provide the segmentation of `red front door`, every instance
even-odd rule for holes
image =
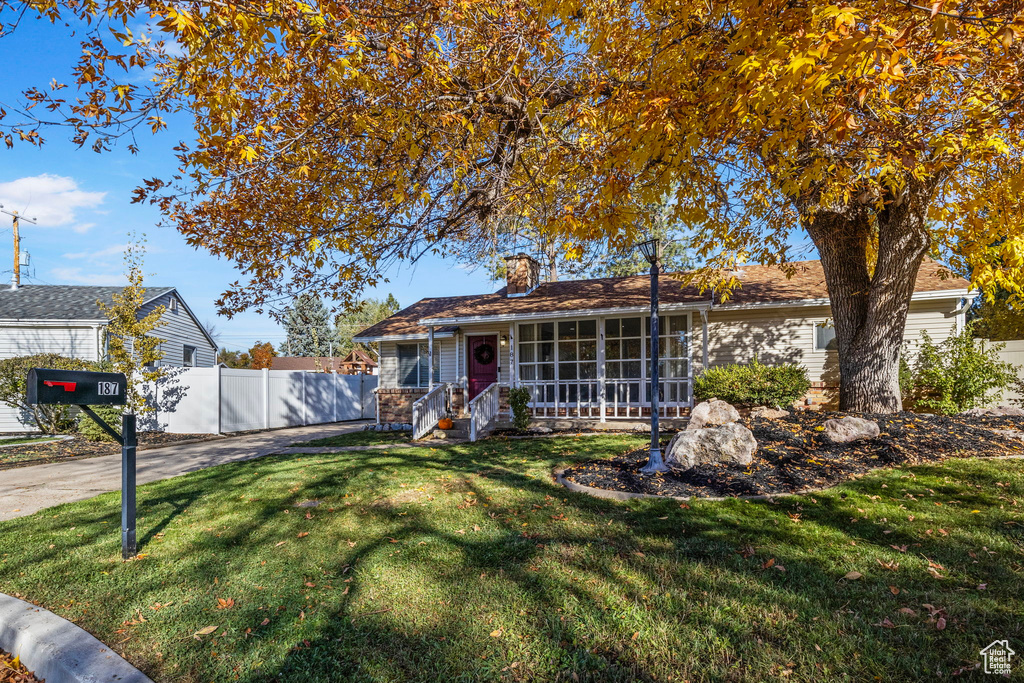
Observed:
[[[497,336],[484,336],[470,337],[468,341],[468,400],[471,400],[493,383],[497,381],[498,375],[498,357]]]

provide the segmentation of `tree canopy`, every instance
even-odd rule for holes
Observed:
[[[577,257],[596,242],[621,250],[653,227],[645,208],[671,195],[671,222],[692,226],[694,254],[705,266],[690,277],[700,285],[734,286],[721,275],[737,261],[785,264],[792,257],[793,234],[806,231],[822,259],[832,300],[846,409],[897,410],[899,345],[916,271],[927,254],[950,260],[982,287],[1003,287],[1013,303],[1022,300],[1024,236],[1021,231],[1021,96],[1023,19],[1017,2],[915,4],[894,0],[866,3],[756,1],[547,2],[543,0],[360,3],[280,1],[261,6],[195,0],[171,5],[109,0],[81,4],[47,0],[30,8],[55,21],[104,17],[86,31],[86,51],[74,72],[79,95],[66,101],[60,88],[27,93],[36,109],[9,113],[2,121],[11,139],[39,140],[39,109],[62,113],[83,144],[95,139],[100,147],[142,120],[159,129],[162,108],[194,112],[196,137],[179,146],[180,176],[148,181],[136,198],[157,202],[192,244],[237,262],[248,278],[231,286],[220,302],[225,313],[267,306],[276,296],[317,288],[350,305],[390,261],[499,241],[502,220],[525,220]],[[160,41],[131,34],[122,27],[149,11]],[[158,81],[147,93],[117,69],[152,68]]]

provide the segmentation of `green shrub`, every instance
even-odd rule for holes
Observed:
[[[83,412],[79,414],[77,421],[78,432],[89,441],[115,441],[112,437],[108,434],[93,420]],[[116,431],[121,432],[121,417],[124,410],[118,406],[101,405],[91,407],[94,412]]]
[[[998,353],[1006,345],[1000,344],[987,344],[974,338],[972,326],[968,325],[958,334],[950,337],[938,344],[934,343],[927,332],[922,331],[916,355],[910,364],[911,372],[906,385],[901,381],[905,405],[924,412],[954,414],[973,408],[988,405],[1004,390],[1014,386],[1018,379],[1014,366],[1000,359]]]
[[[55,354],[37,354],[0,360],[0,402],[19,410],[24,418],[33,423],[40,431],[53,434],[72,431],[75,425],[71,407],[59,405],[27,405],[27,373],[32,368],[48,368],[64,370],[84,370],[91,369],[92,365],[88,362]]]
[[[530,399],[530,393],[528,389],[524,387],[511,388],[508,394],[508,401],[512,412],[513,420],[513,424],[516,429],[525,430],[529,425],[531,417],[528,406]]]
[[[734,404],[776,406],[786,407],[804,396],[811,386],[805,369],[794,364],[767,365],[759,362],[756,357],[750,364],[734,364],[709,368],[696,378],[694,386],[694,397],[701,401],[716,398]]]

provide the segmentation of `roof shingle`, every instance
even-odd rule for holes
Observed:
[[[111,303],[114,294],[123,291],[123,287],[111,286],[28,285],[24,285],[15,290],[7,288],[0,289],[0,320],[105,320],[106,316],[101,311],[96,302],[100,300]],[[173,290],[171,287],[147,287],[144,299],[150,300]]]

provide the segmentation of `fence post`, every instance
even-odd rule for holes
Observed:
[[[269,429],[270,425],[270,421],[269,417],[270,413],[270,393],[269,372],[269,368],[262,368],[263,410],[263,429]]]
[[[222,400],[222,368],[219,364],[215,366],[216,372],[216,399],[217,413],[216,432],[214,433],[220,434],[222,429],[222,415],[223,411]]]
[[[308,425],[307,402],[306,381],[306,372],[300,370],[300,374],[302,378],[302,392],[301,396],[302,408],[302,425]]]
[[[338,422],[338,383],[340,375],[339,376],[336,372],[332,374],[333,398],[333,422]]]

